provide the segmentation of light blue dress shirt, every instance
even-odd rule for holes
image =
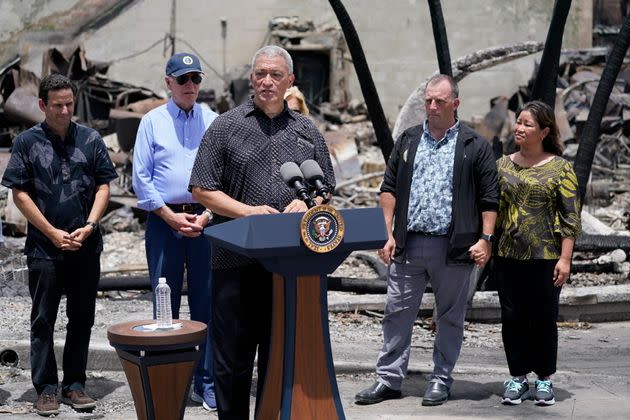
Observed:
[[[167,204],[193,203],[192,194],[187,190],[192,169],[201,140],[205,132],[217,115],[207,107],[196,103],[188,115],[171,99],[165,104],[152,110],[143,117],[139,126],[133,153],[133,187],[138,200],[138,207],[151,212]]]
[[[460,126],[458,121],[446,131],[444,138],[436,141],[430,133],[427,120],[425,121],[423,133],[415,156],[408,211],[408,231],[421,232],[442,235],[448,234],[452,217],[453,173],[455,149]]]

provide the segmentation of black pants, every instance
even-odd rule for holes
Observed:
[[[43,392],[56,393],[58,384],[57,366],[54,351],[53,333],[62,294],[66,293],[67,299],[66,312],[68,319],[63,357],[63,390],[75,389],[79,386],[84,387],[86,378],[86,369],[91,329],[94,322],[96,293],[100,274],[100,254],[76,253],[65,253],[63,260],[57,261],[28,257],[27,261],[29,273],[29,289],[32,301],[31,318],[31,362],[32,382],[38,394]]]
[[[496,257],[495,270],[501,307],[502,325],[502,337],[510,374],[514,376],[522,376],[534,371],[539,377],[546,377],[556,372],[558,341],[557,323],[559,300],[561,288],[553,286],[553,273],[557,260],[516,260]]]
[[[231,269],[213,270],[213,335],[215,387],[219,418],[223,420],[249,419],[249,401],[255,355],[258,349],[258,371],[257,404],[259,399],[267,367],[270,339],[272,284],[272,274],[257,264]]]

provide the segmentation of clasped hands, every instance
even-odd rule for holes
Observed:
[[[186,237],[198,237],[206,225],[208,224],[209,220],[207,215],[203,214],[198,215],[186,213],[174,213],[173,218],[169,221],[169,225],[180,234]]]
[[[60,229],[54,229],[51,240],[55,246],[63,251],[76,251],[80,249],[85,239],[92,234],[94,229],[91,225],[87,225],[77,229],[70,233]]]

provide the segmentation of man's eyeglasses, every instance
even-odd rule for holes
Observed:
[[[186,74],[175,77],[176,82],[180,85],[184,85],[190,80],[195,84],[200,84],[202,80],[202,76],[197,73],[193,73],[195,74]]]

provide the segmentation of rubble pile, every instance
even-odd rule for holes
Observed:
[[[333,205],[340,208],[372,207],[378,205],[378,193],[385,169],[385,162],[381,151],[377,145],[371,122],[367,121],[351,122],[344,124],[328,124],[327,130],[324,134],[333,160],[337,182]],[[340,163],[341,168],[337,171],[337,165],[339,150],[329,140],[334,137],[342,137],[348,139],[348,143],[345,148],[352,151],[352,159]]]
[[[52,73],[64,74],[72,80],[77,87],[75,110],[75,119],[98,130],[103,136],[116,131],[115,121],[110,121],[111,111],[116,110],[144,113],[165,101],[155,92],[145,88],[111,80],[106,75],[109,64],[87,60],[83,44],[63,48],[51,48],[44,53],[42,70],[42,74],[38,76],[22,67],[22,57],[18,56],[0,65],[0,147],[9,147],[14,136],[21,131],[43,120],[44,116],[38,106],[38,86],[41,79]]]
[[[42,75],[52,72],[67,74],[78,85],[76,120],[100,130],[121,177],[112,184],[112,202],[116,203],[103,218],[101,224],[105,233],[105,251],[103,255],[103,276],[146,275],[146,258],[144,254],[143,221],[139,219],[130,179],[133,145],[138,124],[143,114],[166,101],[150,90],[110,80],[106,76],[108,64],[87,61],[83,46],[63,50],[52,48],[45,53]],[[585,234],[605,237],[623,237],[616,249],[594,243],[577,243],[573,269],[574,285],[620,284],[630,282],[630,209],[630,67],[622,71],[609,102],[602,128],[582,218]],[[346,90],[341,88],[323,101],[310,105],[312,118],[324,136],[332,158],[337,184],[332,203],[337,209],[378,206],[378,194],[385,168],[385,161],[377,143],[365,104],[359,100],[350,100]],[[561,62],[556,114],[566,148],[564,157],[574,160],[579,140],[604,63],[606,49],[566,51]],[[0,172],[8,160],[10,141],[20,131],[42,120],[43,116],[36,105],[38,77],[20,67],[20,57],[0,66],[0,148]],[[490,111],[483,117],[473,118],[469,123],[493,143],[497,155],[514,152],[513,129],[515,110],[531,98],[532,79],[528,86],[521,87],[510,96],[493,98]],[[289,18],[277,18],[270,23],[270,38],[287,47],[298,46],[302,49],[331,47],[340,43],[338,30],[314,27],[312,23]],[[383,280],[383,266],[373,254],[352,255],[331,277],[343,280]],[[25,224],[10,201],[8,190],[0,186],[0,214],[10,231],[24,234]],[[0,255],[0,263],[12,265],[17,253],[10,251]],[[346,75],[342,72],[334,76],[342,80]]]

